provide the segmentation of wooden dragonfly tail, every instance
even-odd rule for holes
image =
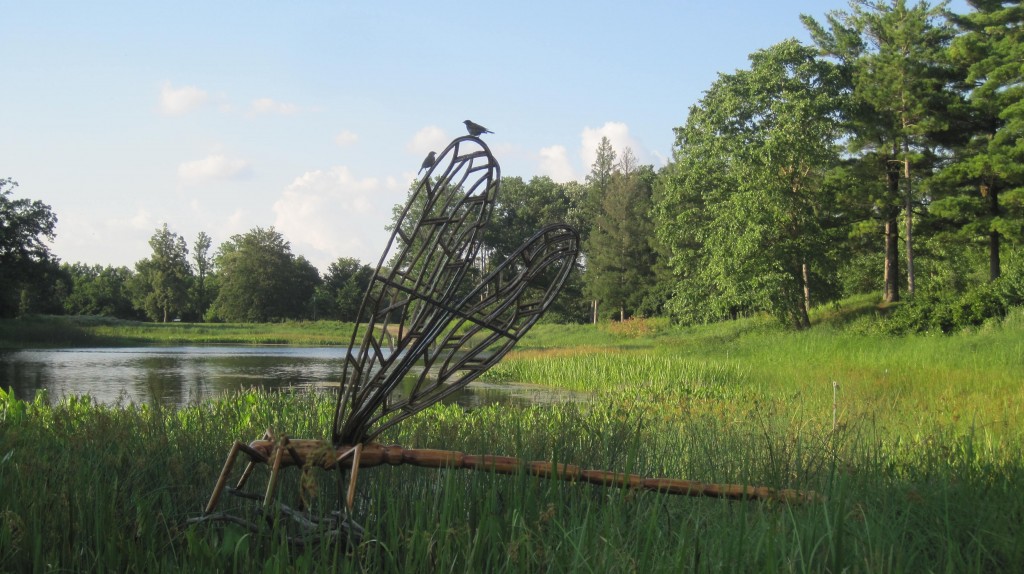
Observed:
[[[386,446],[375,443],[364,445],[359,465],[363,468],[385,464],[394,465],[410,465],[429,468],[462,469],[486,471],[509,475],[525,472],[541,478],[588,483],[601,486],[653,491],[667,494],[740,500],[776,501],[791,504],[806,503],[819,501],[823,498],[815,492],[790,489],[773,489],[768,487],[733,484],[723,484],[668,478],[651,478],[633,474],[583,468],[577,465],[542,461],[523,461],[515,457],[492,455],[476,455],[450,450],[424,449],[409,449],[394,445]]]
[[[775,501],[790,504],[810,503],[823,500],[822,496],[810,491],[735,484],[724,484],[660,477],[655,478],[634,474],[584,468],[577,465],[544,461],[524,461],[515,457],[496,455],[475,455],[452,450],[407,448],[377,443],[333,446],[322,440],[275,438],[268,433],[247,445],[237,442],[229,454],[220,478],[205,510],[205,514],[213,513],[239,450],[251,458],[234,490],[241,490],[256,464],[267,464],[271,471],[263,501],[265,507],[273,500],[278,475],[282,469],[294,466],[303,468],[305,472],[312,468],[347,471],[350,486],[344,496],[347,508],[352,509],[356,480],[360,469],[386,465],[408,465],[427,468],[474,470],[509,475],[525,473],[541,478],[593,484],[600,486],[646,490],[675,495],[761,501]]]

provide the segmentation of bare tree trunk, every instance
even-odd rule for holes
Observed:
[[[909,157],[905,157],[904,162],[904,178],[906,182],[905,215],[906,252],[907,264],[907,291],[910,296],[914,295],[915,282],[914,261],[913,234],[913,205],[912,182],[910,176],[910,164]]]
[[[596,300],[592,300],[592,322],[595,326],[598,322],[598,300],[594,299]]]
[[[810,326],[809,316],[806,310],[803,306],[799,306],[799,313],[796,318],[796,324],[795,326],[797,330],[803,330],[809,328]]]
[[[809,266],[805,261],[802,265],[802,276],[804,300],[804,309],[806,313],[809,313],[811,306],[809,279]]]
[[[885,225],[885,238],[884,301],[889,302],[895,302],[900,300],[898,280],[898,243],[897,224],[895,216],[886,220]]]
[[[989,281],[994,281],[1001,276],[1001,261],[1000,254],[1001,234],[995,230],[989,231],[989,258],[990,270]],[[991,216],[996,217],[1000,216],[1000,207],[998,201],[998,190],[993,186],[982,186],[981,189],[982,196],[988,200],[989,212]]]
[[[895,302],[900,300],[899,289],[898,254],[898,239],[897,224],[898,208],[890,203],[884,207],[885,260],[884,265],[884,292],[883,301],[888,302]],[[887,189],[889,198],[895,200],[898,196],[900,171],[889,167],[886,171],[887,179]]]
[[[1000,233],[994,230],[990,232],[989,243],[990,282],[998,279],[1001,275],[1000,246]]]

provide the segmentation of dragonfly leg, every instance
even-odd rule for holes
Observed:
[[[282,437],[281,441],[275,446],[272,456],[273,460],[270,477],[268,481],[267,488],[264,500],[264,508],[268,507],[273,497],[273,493],[279,474],[282,456],[284,451],[287,446],[288,441],[287,437]]]
[[[232,468],[238,453],[243,443],[236,440],[230,450],[221,473],[218,479],[210,499],[204,511],[204,514],[210,514],[216,506],[220,495],[225,485],[228,476]]]
[[[339,497],[344,496],[346,502],[346,506],[349,511],[352,511],[355,489],[355,482],[358,474],[359,462],[361,457],[362,447],[361,443],[345,451],[336,458],[333,464],[338,466],[339,472],[343,472],[343,467],[339,464],[347,458],[352,457],[352,470],[350,475],[347,493],[343,493],[344,483],[343,479],[339,479]]]
[[[351,512],[353,508],[356,485],[362,451],[362,443],[358,443],[354,448],[352,467],[346,500],[347,509]]]
[[[256,464],[258,464],[257,457],[253,457],[252,452],[245,451],[250,454],[251,460],[244,470],[239,482],[235,486],[236,490],[242,488],[254,469]],[[271,431],[268,429],[260,440],[267,440],[273,438]],[[265,463],[267,459],[261,456],[262,460],[258,463]]]
[[[244,486],[251,474],[257,464],[264,464],[268,462],[268,458],[262,453],[243,443],[239,443],[239,449],[246,453],[250,458],[250,462],[248,463],[235,487],[235,490],[239,490]]]

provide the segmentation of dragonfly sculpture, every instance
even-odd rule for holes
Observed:
[[[207,517],[213,513],[240,451],[250,459],[232,491],[239,494],[258,464],[271,467],[262,504],[271,505],[280,471],[288,466],[344,470],[338,489],[351,511],[359,469],[383,464],[478,469],[507,474],[525,472],[545,477],[698,496],[775,499],[792,502],[809,498],[809,493],[740,485],[721,485],[594,470],[542,461],[524,462],[512,457],[386,446],[374,441],[384,431],[463,388],[508,353],[551,306],[579,259],[580,236],[569,225],[553,224],[539,230],[501,264],[482,277],[475,262],[499,190],[500,167],[488,147],[475,135],[455,139],[437,157],[404,206],[362,302],[347,354],[334,417],[331,441],[273,436],[269,431],[258,441],[234,443],[205,510]]]

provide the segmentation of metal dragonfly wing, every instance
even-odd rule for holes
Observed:
[[[455,139],[437,158],[406,204],[364,298],[347,355],[332,437],[334,445],[362,443],[459,389],[499,360],[550,306],[576,261],[580,243],[575,231],[564,225],[549,226],[537,233],[500,266],[478,282],[470,280],[483,229],[488,220],[498,192],[501,170],[485,144],[473,136]],[[410,389],[397,392],[403,380]]]
[[[579,253],[579,237],[575,230],[563,223],[544,227],[486,277],[454,307],[436,315],[423,336],[387,377],[395,382],[405,380],[410,387],[404,396],[375,408],[369,404],[352,419],[353,428],[366,428],[364,440],[370,440],[385,430],[461,389],[501,359],[551,306],[576,263]]]
[[[393,372],[444,305],[439,303],[451,300],[478,253],[483,228],[489,218],[497,195],[500,178],[500,167],[488,148],[481,140],[469,136],[455,139],[437,158],[411,195],[399,217],[362,302],[347,354],[335,415],[332,440],[336,444],[360,442],[365,431],[356,412],[385,403],[393,390],[388,374]]]

